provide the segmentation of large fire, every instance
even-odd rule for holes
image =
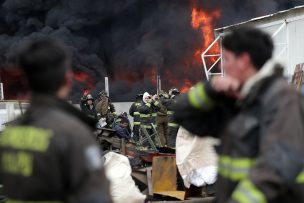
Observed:
[[[204,10],[203,8],[199,7],[197,1],[193,0],[191,10],[191,19],[190,24],[192,29],[199,32],[201,36],[202,43],[193,49],[193,53],[192,58],[187,58],[183,59],[183,69],[176,72],[182,72],[182,75],[176,75],[173,72],[166,69],[163,70],[161,75],[162,79],[166,82],[167,86],[171,87],[175,87],[179,88],[182,93],[186,92],[198,81],[194,81],[188,78],[189,74],[194,77],[192,78],[200,79],[199,73],[203,72],[202,62],[201,55],[208,47],[214,40],[214,35],[213,31],[215,22],[220,18],[221,14],[220,10],[216,9],[211,11]],[[155,69],[146,69],[144,72],[144,76],[150,76],[152,85],[156,84],[156,74]],[[209,50],[210,54],[215,54],[219,53],[219,44],[216,44]],[[210,57],[206,62],[208,64],[215,61],[217,59],[214,57]]]
[[[213,34],[214,26],[214,22],[218,19],[220,18],[221,14],[220,10],[217,9],[213,11],[209,12],[206,11],[202,9],[198,8],[194,1],[191,14],[191,25],[194,30],[199,30],[201,34],[202,40],[203,38],[203,43],[199,49],[195,50],[194,54],[194,58],[195,62],[201,64],[202,62],[201,55],[208,47],[214,40],[214,32]],[[188,80],[189,79],[184,79],[183,84],[184,85],[180,88],[183,93],[187,92],[193,85],[192,81]],[[219,53],[219,45],[218,43],[213,46],[209,52],[213,54]],[[214,56],[209,59],[213,62],[215,61],[215,60]]]
[[[214,38],[213,30],[215,22],[220,18],[221,13],[219,9],[207,10],[203,8],[194,0],[192,0],[192,4],[189,8],[189,27],[199,34],[201,39],[193,48],[193,53],[188,51],[186,55],[178,59],[179,67],[172,67],[168,68],[166,64],[160,64],[161,66],[160,72],[159,74],[156,67],[142,67],[143,71],[131,71],[132,68],[127,69],[115,67],[115,71],[114,75],[110,76],[110,82],[119,80],[124,82],[131,87],[132,87],[139,82],[148,81],[156,89],[157,75],[160,74],[163,87],[167,90],[172,87],[179,88],[181,92],[185,93],[199,80],[202,78],[203,70],[201,56],[202,52],[213,42]],[[96,78],[92,75],[81,71],[74,71],[74,79],[82,88],[82,93],[87,93],[92,91],[95,87],[96,83],[101,78]],[[10,74],[4,70],[0,74],[0,78],[4,85],[6,92],[13,92],[17,89],[22,89],[17,86],[18,80],[13,80],[10,78],[22,78],[21,76],[16,77],[16,74]],[[26,98],[28,95],[14,94],[6,94],[7,98]],[[219,52],[219,45],[215,45],[210,51],[211,55]],[[214,58],[210,58],[210,62],[214,61]],[[147,33],[146,37],[152,33]],[[167,42],[169,47],[171,42]]]
[[[219,18],[220,16],[220,10],[216,10],[209,13],[201,9],[196,8],[192,8],[192,19],[191,24],[193,29],[200,30],[202,35],[203,41],[202,49],[196,50],[195,55],[195,59],[201,62],[201,55],[203,51],[208,48],[209,45],[214,41],[214,37],[213,30],[214,30],[213,26],[214,20]],[[219,44],[217,43],[216,45],[211,48],[210,52],[214,53],[218,53],[219,51]]]
[[[203,9],[198,7],[194,1],[191,9],[191,22],[190,22],[192,29],[200,32],[203,44],[199,45],[197,49],[194,49],[193,55],[193,59],[185,59],[183,63],[184,67],[182,71],[184,76],[188,75],[192,73],[195,74],[201,70],[203,73],[201,55],[208,47],[214,40],[214,33],[213,33],[215,21],[219,19],[221,15],[220,9],[218,9],[208,12]],[[197,81],[192,81],[186,77],[182,79],[177,79],[175,74],[167,70],[162,70],[162,79],[166,82],[167,86],[179,88],[182,93],[186,93]],[[146,68],[144,72],[144,78],[150,77],[151,84],[156,85],[156,78],[157,74],[156,69],[152,68]],[[215,44],[209,52],[213,54],[219,53],[219,44]],[[193,70],[191,64],[194,64],[201,69],[199,70]],[[216,58],[211,56],[207,62],[214,62]],[[134,74],[130,73],[126,73],[127,77],[132,79]]]

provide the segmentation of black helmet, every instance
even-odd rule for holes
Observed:
[[[180,91],[176,88],[172,88],[170,91],[171,95],[176,95],[180,94]]]
[[[144,94],[137,94],[136,97],[136,99],[142,99],[143,95]]]

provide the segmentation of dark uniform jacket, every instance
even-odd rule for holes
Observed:
[[[43,202],[98,203],[102,203],[111,202],[109,191],[109,185],[104,172],[103,164],[100,152],[93,138],[92,131],[95,121],[90,120],[81,112],[64,101],[45,96],[40,96],[34,98],[30,107],[26,113],[11,124],[0,136],[0,157],[1,161],[0,172],[0,180],[3,185],[4,193],[8,198],[8,202]]]
[[[164,98],[160,98],[159,101],[159,106],[158,104],[159,110],[157,112],[157,116],[163,117],[167,117],[167,108],[165,104],[166,104],[166,100],[168,100]]]
[[[136,101],[138,102],[134,102],[131,106],[129,110],[129,114],[133,117],[134,121],[134,126],[139,126],[140,124],[140,116],[139,109],[138,111],[140,104],[141,106],[141,101]]]
[[[138,109],[138,110],[140,114],[140,125],[145,128],[151,129],[152,128],[151,125],[152,121],[151,118],[153,111],[151,104],[152,103],[146,103],[142,102]]]
[[[126,128],[120,125],[116,125],[114,128],[118,137],[121,138],[125,138],[123,139],[129,140],[131,137],[131,131],[129,127]]]
[[[169,98],[171,99],[166,99],[162,100],[162,104],[166,107],[167,111],[168,121],[168,126],[171,127],[177,128],[179,127],[175,120],[174,115],[175,111],[174,113],[174,106],[177,100],[175,99],[177,98]]]
[[[283,78],[278,65],[267,65],[263,71],[258,73],[260,77],[256,77],[256,81],[251,80],[252,86],[243,99],[237,101],[229,99],[214,91],[208,83],[200,83],[186,95],[182,96],[179,100],[175,117],[180,124],[193,133],[200,135],[211,135],[221,138],[221,146],[219,150],[219,174],[217,186],[217,202],[222,203],[265,203],[304,202],[304,177],[303,168],[304,149],[303,110],[300,97],[287,83]]]
[[[153,113],[158,111],[159,109],[159,102],[157,101],[153,101],[150,103],[146,103],[142,102],[140,106],[139,105],[138,110],[140,114],[140,120],[141,124],[140,125],[148,129],[151,129],[151,123],[153,123],[152,115]]]
[[[87,101],[81,101],[81,109],[85,115],[86,114],[89,117],[95,119],[96,121],[98,120],[97,115],[96,109],[93,103],[92,108],[85,102]]]

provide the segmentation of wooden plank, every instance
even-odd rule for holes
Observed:
[[[177,174],[176,161],[175,157],[169,156],[160,156],[158,157],[153,157],[152,172],[152,177],[153,191],[156,192],[172,191],[176,191],[177,187]]]

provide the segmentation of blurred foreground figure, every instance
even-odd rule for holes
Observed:
[[[73,75],[70,66],[70,60],[64,47],[59,42],[46,38],[31,43],[21,49],[18,58],[19,67],[23,69],[28,79],[32,92],[31,106],[26,113],[15,121],[0,135],[0,157],[1,161],[0,178],[3,184],[4,193],[8,198],[7,202],[43,202],[100,203],[111,202],[108,183],[106,179],[100,153],[91,133],[96,121],[90,119],[65,101],[71,88]]]
[[[175,117],[182,126],[193,133],[200,135],[212,135],[221,139],[221,146],[219,150],[219,175],[217,185],[217,203],[245,203],[304,202],[304,175],[303,168],[304,150],[303,109],[300,96],[283,78],[283,66],[271,60],[273,49],[273,43],[270,36],[254,28],[239,28],[226,35],[223,40],[223,52],[225,77],[213,77],[210,83],[200,83],[186,95],[181,96],[178,101]]]

